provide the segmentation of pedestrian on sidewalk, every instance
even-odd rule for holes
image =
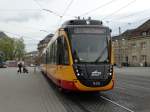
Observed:
[[[22,62],[18,63],[18,73],[20,73],[21,75],[22,71],[22,63],[20,63]]]

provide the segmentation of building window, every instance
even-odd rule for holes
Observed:
[[[58,62],[57,60],[58,64],[68,65],[69,63],[69,52],[67,51],[69,51],[68,47],[67,42],[64,36],[60,37],[59,37],[57,41],[58,41],[58,54],[57,52],[58,56],[58,60],[57,58]]]
[[[146,47],[146,42],[141,42],[141,49],[147,48]]]
[[[131,46],[132,48],[136,48],[136,43],[132,43]]]
[[[148,34],[146,32],[142,32],[142,36],[146,36]]]
[[[138,61],[137,60],[137,56],[132,56],[133,63],[134,62]]]
[[[147,56],[145,55],[141,55],[141,62],[146,62],[146,60]]]

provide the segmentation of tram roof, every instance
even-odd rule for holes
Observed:
[[[91,26],[104,27],[102,21],[96,20],[78,20],[74,19],[76,20],[69,20],[63,23],[61,27],[62,28],[72,27],[79,26]]]

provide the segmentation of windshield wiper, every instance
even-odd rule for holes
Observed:
[[[99,61],[107,50],[106,51],[107,47],[107,45],[103,50],[95,61],[95,63]]]
[[[108,48],[109,44],[109,41],[107,37],[106,36],[106,41],[107,45],[103,50],[95,61],[95,63],[99,61],[102,57],[103,55],[106,51],[106,49],[109,50],[109,46]],[[107,58],[108,60],[108,57]],[[105,59],[105,61],[106,61],[106,60]]]

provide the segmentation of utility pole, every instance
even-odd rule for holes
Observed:
[[[121,42],[120,44],[121,40],[121,27],[119,27],[119,33],[118,46],[118,53],[119,51],[118,60],[118,66],[121,67]]]
[[[121,27],[119,27],[119,36],[121,33]]]

